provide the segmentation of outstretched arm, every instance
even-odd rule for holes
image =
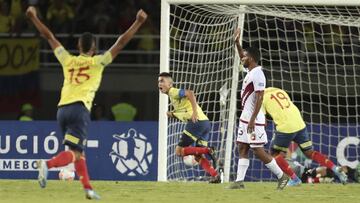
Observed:
[[[235,43],[240,59],[244,57],[244,52],[240,44],[240,35],[241,31],[240,33],[240,28],[237,28],[235,32]]]
[[[54,50],[58,47],[61,46],[61,43],[57,40],[53,34],[48,28],[48,27],[41,22],[37,15],[35,7],[31,6],[27,8],[26,15],[31,21],[35,26],[37,29],[41,34],[48,42],[53,50]]]
[[[145,21],[147,19],[147,15],[142,9],[138,11],[135,22],[130,26],[126,32],[119,36],[116,42],[115,43],[109,50],[111,54],[113,59],[115,58],[124,47],[133,37],[138,30]]]

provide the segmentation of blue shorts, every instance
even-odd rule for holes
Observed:
[[[182,135],[178,144],[178,146],[183,147],[189,146],[193,144],[195,141],[196,146],[208,146],[208,144],[207,140],[209,136],[209,134],[211,130],[211,125],[209,120],[202,120],[204,121],[199,121],[195,123],[194,123],[190,120],[186,125]]]
[[[293,141],[298,144],[302,151],[306,151],[312,149],[312,143],[309,137],[307,132],[306,127],[305,128],[297,132],[293,133],[285,133],[275,132],[275,134],[271,142],[271,150],[276,151],[280,151],[287,152],[289,146],[291,142],[292,141]]]
[[[63,144],[68,145],[70,148],[75,149],[81,152],[83,151],[86,145],[87,137],[87,127],[90,122],[90,114],[88,110],[81,101],[67,105],[59,106],[57,113],[57,119],[61,129],[64,136]]]

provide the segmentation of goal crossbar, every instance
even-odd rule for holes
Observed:
[[[167,0],[161,0],[170,4],[232,4],[253,5],[304,5],[321,6],[319,5],[326,6],[360,6],[360,1],[356,0],[348,0],[344,1],[334,0],[298,0],[294,1],[284,0],[219,0]]]

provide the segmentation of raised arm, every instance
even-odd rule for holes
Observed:
[[[124,47],[133,37],[138,30],[145,21],[147,18],[147,14],[141,9],[140,9],[137,14],[136,19],[134,22],[127,31],[118,37],[117,41],[115,43],[109,50],[111,54],[113,59],[115,58]]]
[[[26,15],[31,21],[33,23],[37,29],[41,34],[48,42],[53,50],[54,50],[58,47],[61,46],[61,43],[57,40],[53,34],[48,28],[48,27],[41,22],[37,15],[35,7],[31,6],[27,8]]]
[[[235,32],[235,43],[240,59],[244,57],[244,52],[240,44],[240,32],[241,34],[240,28],[237,28]]]
[[[193,122],[197,122],[198,120],[197,103],[195,95],[193,91],[191,90],[185,90],[185,95],[189,100],[191,104],[193,112],[192,116],[192,120]]]

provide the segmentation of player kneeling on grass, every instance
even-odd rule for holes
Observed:
[[[306,130],[306,126],[299,110],[293,103],[288,95],[284,90],[278,88],[270,87],[265,89],[265,92],[263,102],[263,108],[266,113],[271,116],[276,126],[276,131],[271,144],[272,155],[282,170],[292,178],[287,185],[292,186],[301,184],[301,180],[294,172],[284,158],[291,141],[293,141],[298,144],[303,153],[309,158],[319,163],[320,165],[332,170],[344,185],[347,181],[347,175],[329,159],[324,155],[319,152],[312,149],[312,143]]]
[[[216,161],[213,149],[207,145],[209,144],[205,139],[208,135],[211,129],[211,125],[209,120],[197,103],[194,92],[190,90],[180,89],[173,87],[173,81],[171,75],[168,73],[164,72],[159,74],[158,83],[158,87],[161,93],[167,94],[169,97],[174,110],[170,112],[167,112],[167,116],[175,118],[187,123],[176,149],[176,155],[183,157],[189,155],[194,155],[196,160],[203,169],[212,176],[209,183],[219,183],[221,182],[219,174],[214,168],[216,168]],[[204,155],[208,155],[212,158],[214,167],[210,164],[209,160]],[[196,146],[192,148],[191,145],[195,142]]]
[[[86,147],[87,133],[87,127],[90,121],[90,111],[95,94],[99,87],[101,81],[102,73],[106,65],[110,64],[114,58],[118,55],[121,50],[130,40],[145,21],[148,15],[140,9],[137,14],[136,20],[126,32],[120,36],[112,47],[102,55],[95,55],[96,50],[95,39],[91,33],[85,33],[79,38],[78,47],[81,55],[77,56],[70,55],[53,34],[38,18],[34,7],[28,7],[26,14],[41,34],[48,42],[54,51],[56,57],[63,67],[64,81],[60,101],[58,105],[57,118],[64,136],[64,144],[69,146],[70,150],[61,152],[52,159],[45,162],[44,160],[38,161],[38,166],[39,174],[38,179],[41,187],[45,189],[48,173],[48,169],[55,167],[62,167],[74,162],[76,172],[82,184],[85,191],[86,198],[91,199],[101,199],[93,190],[90,181],[83,151]]]

